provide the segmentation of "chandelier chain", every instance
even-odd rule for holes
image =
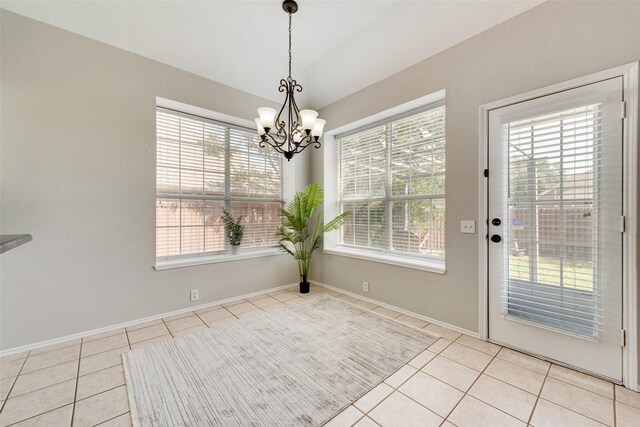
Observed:
[[[292,14],[298,10],[298,6],[295,0],[283,0],[282,7],[288,15],[288,78],[280,80],[278,91],[285,94],[285,99],[282,107],[278,110],[268,107],[264,107],[257,109],[260,117],[255,119],[260,138],[259,147],[269,146],[283,155],[289,162],[294,155],[300,153],[310,146],[317,148],[321,147],[320,139],[325,121],[317,118],[318,112],[311,110],[299,110],[294,96],[294,92],[302,92],[302,87],[292,77]]]
[[[289,65],[288,63],[289,69],[289,78],[291,78],[291,71],[292,55],[291,51],[292,47],[292,41],[291,43],[292,37],[292,32],[291,28],[292,22],[292,15],[290,11],[289,14],[289,26],[288,30],[289,46],[288,52],[289,54]]]

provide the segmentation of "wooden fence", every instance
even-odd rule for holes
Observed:
[[[530,208],[514,208],[510,210],[511,227],[512,253],[529,254],[535,247],[535,242],[536,218],[537,220],[537,237],[539,256],[544,257],[559,257],[579,261],[592,261],[597,243],[597,234],[594,227],[596,218],[596,214],[590,206],[565,208],[555,207],[538,207],[535,213]]]

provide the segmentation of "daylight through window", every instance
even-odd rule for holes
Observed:
[[[247,129],[184,113],[157,107],[156,257],[162,259],[170,257],[220,253],[230,248],[225,239],[223,223],[221,219],[222,209],[226,207],[236,217],[242,215],[245,228],[241,248],[254,248],[276,246],[274,232],[279,223],[279,211],[283,204],[283,171],[281,157],[274,151],[260,148],[255,130]]]
[[[441,103],[429,107],[426,111],[380,123],[337,137],[339,206],[341,212],[351,212],[346,224],[342,229],[339,244],[379,252],[387,252],[443,260],[445,253],[445,106]]]

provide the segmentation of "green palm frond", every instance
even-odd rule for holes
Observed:
[[[294,256],[294,254],[287,246],[280,242],[278,244],[281,252],[290,254],[290,255]]]
[[[324,225],[322,214],[315,214],[323,202],[323,191],[319,183],[314,183],[307,186],[300,192],[296,193],[285,209],[281,209],[281,223],[276,232],[278,243],[282,251],[291,254],[297,262],[300,275],[303,280],[307,280],[312,255],[314,251],[322,246],[322,237],[324,233],[337,230],[344,224],[344,218],[349,214],[345,212]],[[293,248],[289,248],[285,243],[291,244]]]
[[[322,189],[318,183],[314,183],[306,187],[304,191],[307,202],[307,212],[306,214],[308,218],[311,218],[316,209],[322,204],[323,200],[323,193]]]
[[[344,212],[326,224],[323,229],[323,233],[337,230],[343,226],[346,218],[349,214],[349,212]]]

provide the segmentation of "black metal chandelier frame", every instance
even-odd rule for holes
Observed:
[[[292,16],[298,9],[297,3],[293,0],[285,0],[282,5],[284,11],[288,13],[289,17],[288,37],[289,41],[288,49],[289,57],[288,69],[289,73],[287,79],[281,79],[278,91],[285,94],[285,99],[274,120],[274,128],[265,126],[260,129],[259,119],[255,119],[261,139],[259,143],[260,147],[270,146],[289,160],[296,154],[300,153],[310,146],[314,146],[316,149],[321,147],[320,138],[322,130],[321,126],[319,135],[313,129],[303,128],[301,115],[294,96],[295,92],[302,93],[302,87],[291,75],[291,66],[292,60],[291,47],[292,33],[291,28]]]

